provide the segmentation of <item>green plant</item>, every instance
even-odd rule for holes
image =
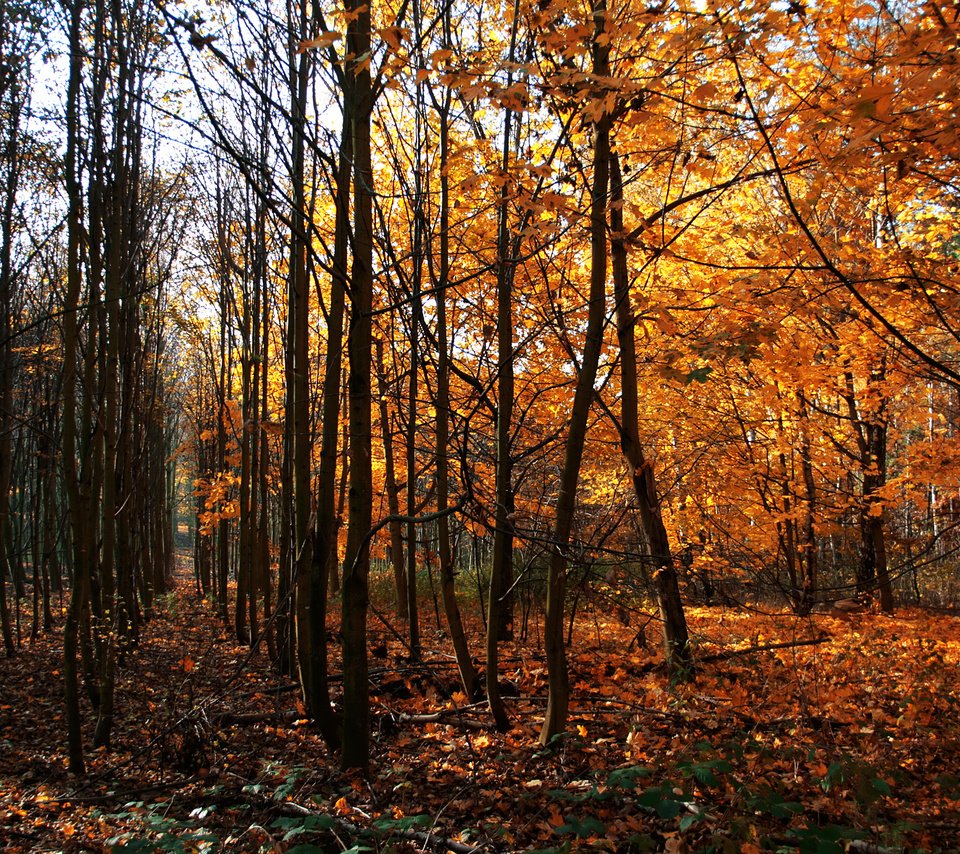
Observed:
[[[137,823],[142,829],[122,833],[107,840],[108,851],[129,852],[150,852],[161,851],[175,854],[211,850],[219,840],[217,836],[197,824],[205,819],[214,809],[205,807],[192,810],[189,820],[179,820],[168,815],[169,803],[146,804],[141,801],[126,803],[123,812],[103,814],[106,818],[118,821]]]

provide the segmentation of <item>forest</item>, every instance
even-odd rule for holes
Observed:
[[[946,0],[190,0],[4,0],[0,5],[0,643],[0,846],[9,851],[492,852],[885,852],[960,851],[960,6]]]

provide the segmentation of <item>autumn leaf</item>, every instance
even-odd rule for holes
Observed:
[[[299,44],[297,52],[300,53],[310,50],[329,47],[336,41],[342,38],[340,33],[333,31],[323,32],[320,36],[314,38],[302,40]]]
[[[694,100],[701,102],[706,102],[715,98],[718,93],[717,86],[711,82],[705,82],[697,87],[693,93]]]
[[[391,51],[395,52],[399,51],[402,44],[407,37],[407,31],[403,28],[395,26],[380,28],[377,32],[388,46]]]

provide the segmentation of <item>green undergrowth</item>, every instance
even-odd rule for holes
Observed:
[[[776,785],[776,774],[743,771],[761,764],[788,766],[793,759],[788,749],[777,752],[745,733],[743,738],[715,745],[703,740],[670,762],[657,766],[634,765],[597,773],[589,786],[549,791],[564,820],[553,829],[561,844],[538,850],[539,854],[605,850],[619,852],[683,851],[704,854],[738,854],[744,851],[800,852],[804,854],[845,854],[855,840],[873,850],[908,851],[902,846],[905,836],[918,828],[909,822],[884,824],[880,803],[895,796],[894,790],[879,769],[854,757],[842,756],[830,764],[817,785],[823,802],[805,803],[789,785]],[[650,831],[624,833],[625,817],[646,816]],[[857,822],[842,820],[852,814],[860,817]]]

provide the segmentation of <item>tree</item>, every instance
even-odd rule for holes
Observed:
[[[508,174],[511,160],[513,110],[509,106],[504,109],[501,156],[502,180],[498,210],[496,252],[497,295],[496,324],[497,335],[496,408],[496,466],[493,550],[487,604],[486,689],[489,706],[498,729],[505,731],[509,725],[499,686],[498,642],[510,636],[510,589],[512,585],[513,533],[515,506],[513,476],[513,442],[515,391],[513,288],[514,271],[510,251]],[[514,2],[510,28],[508,63],[514,63],[520,18],[519,2]],[[507,70],[507,86],[512,85],[513,71]]]
[[[634,339],[636,322],[630,292],[627,248],[624,238],[622,175],[618,155],[610,153],[610,212],[611,252],[617,320],[617,332],[620,351],[621,394],[620,447],[629,468],[635,497],[640,511],[641,525],[648,545],[653,578],[662,625],[666,660],[671,670],[679,674],[689,673],[693,664],[685,617],[668,535],[664,524],[653,465],[645,458],[638,428],[638,388],[636,348]]]
[[[375,96],[370,67],[372,13],[369,5],[347,2],[347,53],[352,56],[343,79],[343,111],[351,132],[353,163],[353,205],[351,298],[347,344],[349,363],[348,391],[350,484],[347,544],[342,585],[342,622],[344,678],[343,699],[343,747],[341,761],[343,768],[365,768],[369,760],[369,707],[366,626],[369,590],[369,533],[372,525],[371,402],[373,269],[373,173],[371,161],[371,119]]]
[[[609,187],[610,135],[612,115],[601,102],[590,104],[586,113],[592,121],[594,134],[593,157],[593,177],[590,213],[590,279],[584,349],[578,373],[561,476],[553,534],[546,603],[545,643],[549,678],[549,693],[546,714],[539,738],[541,744],[547,745],[554,736],[564,731],[569,703],[569,683],[563,635],[567,555],[575,508],[576,494],[583,454],[588,419],[603,341],[607,269],[607,202]],[[609,37],[614,28],[604,0],[595,0],[593,7],[594,32],[593,43],[593,73],[599,80],[609,75],[610,65]]]
[[[26,145],[26,115],[29,103],[30,56],[40,35],[39,13],[14,2],[0,10],[0,116],[3,134],[0,161],[0,184],[2,191],[0,210],[0,630],[6,655],[14,655],[15,649],[6,592],[6,581],[13,568],[9,559],[10,545],[8,541],[11,481],[13,469],[14,402],[13,395],[16,362],[14,348],[14,319],[19,310],[18,292],[21,287],[14,265],[17,196],[20,191]]]

